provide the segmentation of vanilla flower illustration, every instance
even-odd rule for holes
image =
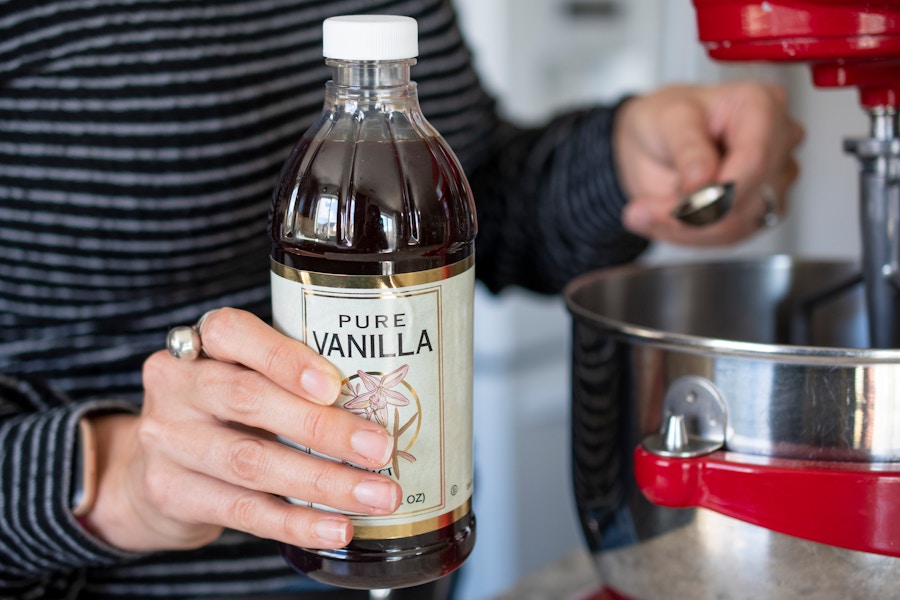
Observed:
[[[401,436],[415,421],[415,417],[411,418],[408,422],[401,427],[399,424],[400,421],[399,412],[395,407],[394,412],[394,429],[392,434],[393,440],[393,449],[391,462],[394,473],[398,480],[400,479],[400,469],[399,458],[403,458],[411,463],[416,462],[416,457],[410,453],[399,449],[398,442]]]
[[[344,404],[344,408],[369,420],[375,420],[383,426],[387,427],[389,405],[398,406],[409,406],[409,400],[402,394],[392,389],[403,381],[409,370],[409,365],[403,365],[397,369],[378,378],[358,369],[357,374],[365,389],[363,392],[358,385],[341,393],[345,395],[350,395],[354,397]]]

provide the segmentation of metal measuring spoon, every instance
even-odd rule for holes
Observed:
[[[683,200],[672,213],[672,216],[689,225],[696,226],[703,226],[711,224],[722,218],[731,207],[734,199],[734,182],[727,182],[708,185],[684,196]]]

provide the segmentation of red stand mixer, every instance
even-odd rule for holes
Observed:
[[[712,58],[730,61],[807,62],[817,87],[857,87],[871,126],[867,137],[844,141],[844,148],[858,159],[860,220],[863,244],[860,262],[802,260],[788,256],[652,267],[634,265],[588,274],[566,288],[566,301],[573,318],[573,481],[579,516],[608,598],[811,599],[900,598],[900,129],[900,1],[796,0],[694,0],[700,38]]]
[[[858,87],[861,105],[870,117],[869,137],[845,141],[845,149],[858,157],[861,169],[860,194],[865,283],[868,295],[871,347],[900,348],[900,288],[900,213],[897,178],[900,173],[900,135],[897,110],[900,105],[900,2],[893,0],[868,1],[824,0],[756,2],[720,0],[695,0],[699,36],[712,58],[725,61],[807,62],[810,66],[814,84],[819,87]]]

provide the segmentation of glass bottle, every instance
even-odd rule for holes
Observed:
[[[360,589],[397,588],[421,584],[452,572],[461,565],[474,546],[475,522],[472,507],[472,356],[475,214],[470,187],[453,152],[422,114],[410,70],[417,54],[417,23],[411,17],[371,16],[334,17],[323,24],[325,62],[333,68],[333,79],[326,84],[324,111],[295,147],[276,185],[270,222],[274,326],[329,358],[341,371],[344,379],[338,405],[385,426],[396,441],[391,462],[381,471],[399,482],[404,492],[401,507],[389,517],[353,515],[354,539],[345,549],[327,551],[282,545],[282,555],[295,568],[327,584]]]

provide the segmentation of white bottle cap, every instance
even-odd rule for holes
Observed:
[[[416,20],[410,17],[385,15],[358,15],[327,18],[323,23],[323,57],[342,60],[400,60],[418,56],[418,33]]]

